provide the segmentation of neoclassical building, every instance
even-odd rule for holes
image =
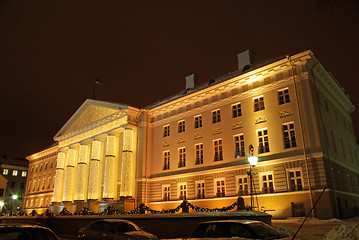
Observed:
[[[238,69],[227,75],[213,79],[204,84],[198,85],[198,76],[194,74],[186,77],[186,89],[178,94],[141,109],[121,104],[92,100],[86,101],[55,136],[57,154],[55,180],[50,207],[53,211],[59,211],[64,207],[74,212],[86,206],[96,212],[101,211],[109,205],[113,205],[122,210],[130,210],[142,203],[156,210],[175,208],[185,199],[197,206],[211,208],[223,207],[232,204],[239,195],[243,197],[246,205],[250,205],[249,166],[247,158],[252,154],[258,157],[258,164],[252,168],[254,176],[255,210],[266,211],[276,217],[302,216],[309,212],[323,189],[327,187],[316,208],[313,216],[321,218],[346,217],[357,214],[359,195],[359,155],[350,114],[356,109],[345,92],[310,50],[259,63],[253,63],[251,51],[246,51],[238,54]],[[26,198],[35,197],[38,193],[31,193],[28,186]],[[26,211],[30,211],[36,207],[25,204]],[[28,184],[34,181],[30,170]],[[249,153],[249,146],[253,146],[254,151]]]

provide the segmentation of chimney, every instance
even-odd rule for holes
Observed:
[[[190,75],[184,78],[186,78],[186,90],[188,89],[192,89],[196,87],[197,85],[198,87],[198,82],[199,76],[195,74],[192,74]]]
[[[238,54],[237,53],[238,63],[238,69],[242,72],[249,69],[252,64],[253,64],[254,60],[253,61],[254,56],[253,52],[251,50],[247,50],[242,52]]]

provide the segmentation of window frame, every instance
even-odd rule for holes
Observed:
[[[254,112],[259,112],[257,111],[265,110],[264,100],[264,96],[262,95],[260,96],[256,96],[258,97],[253,98],[254,110]]]
[[[221,122],[221,113],[220,109],[215,109],[217,110],[212,110],[212,124],[218,123]]]
[[[12,172],[12,176],[18,176],[18,170],[14,169]]]
[[[170,151],[168,150],[164,151],[163,152],[163,170],[169,170],[170,168]]]
[[[178,133],[186,132],[185,131],[186,126],[185,128],[186,125],[185,124],[185,120],[179,120],[177,126],[178,124]]]
[[[267,172],[263,172],[259,173],[260,190],[261,193],[264,194],[270,194],[275,193],[275,186],[274,173],[271,171]],[[270,192],[264,192],[264,187],[263,183],[266,182],[270,183],[269,182],[269,181],[273,183],[272,186],[273,184],[273,192],[269,191]],[[272,176],[272,180],[268,180],[264,181],[263,178],[263,176],[268,176],[270,175]],[[268,189],[270,189],[270,186],[267,186]]]
[[[215,163],[217,161],[222,161],[223,159],[223,142],[222,138],[217,139],[213,140],[213,147],[214,155],[214,159]],[[216,142],[218,142],[218,145],[216,145]]]
[[[242,116],[241,102],[240,104],[240,102],[238,103],[232,104],[231,106],[232,114],[232,118],[237,118],[241,116]]]
[[[296,138],[295,130],[295,126],[293,121],[291,122],[283,123],[282,126],[282,131],[283,141],[284,149],[288,149],[297,147],[298,146]],[[293,125],[293,127],[291,130],[290,125]],[[293,131],[294,135],[292,137],[292,133]],[[287,127],[287,129],[283,129],[286,127]],[[288,133],[287,137],[286,134],[286,133]],[[293,140],[294,137],[294,142]],[[289,145],[286,144],[288,143]],[[288,138],[288,142],[287,140]]]
[[[3,170],[3,175],[5,176],[9,174],[9,169],[5,168]]]
[[[196,199],[205,199],[206,193],[205,194],[206,190],[205,186],[206,188],[205,181],[203,180],[199,180],[195,182],[195,186],[196,196],[195,194]],[[201,186],[198,186],[199,185]]]
[[[162,201],[170,201],[171,199],[171,188],[170,184],[165,184],[163,185],[162,186]]]
[[[199,143],[195,144],[195,165],[198,165],[203,164],[204,156],[204,154],[203,143]]]
[[[186,167],[186,149],[185,147],[182,147],[178,148],[178,168]]]
[[[244,175],[238,175],[235,177],[236,183],[236,192],[238,196],[248,196],[250,192],[250,182],[248,174]],[[242,183],[239,183],[239,179],[246,179],[246,183],[244,180]],[[240,189],[240,186],[245,186],[248,188],[243,187],[243,189]],[[244,191],[244,195],[242,192],[240,194],[240,191]]]
[[[166,125],[164,125],[163,128],[163,137],[167,137],[170,136],[170,125],[168,124]]]
[[[267,128],[264,128],[256,130],[256,135],[258,143],[258,154],[261,154],[270,152],[269,141],[269,137],[268,130]],[[263,132],[261,134],[263,135],[259,136],[258,134],[259,132]],[[261,142],[264,145],[262,146],[261,147]],[[265,142],[266,143],[267,141],[267,146],[266,146]],[[261,140],[259,139],[262,139],[263,138],[262,142]],[[264,131],[266,131],[266,135],[265,133]]]
[[[225,177],[221,177],[223,178],[215,178],[214,181],[214,197],[220,198],[221,197],[226,197],[226,181]],[[219,182],[221,183],[219,187],[217,184]],[[220,189],[220,191],[218,191],[218,186]],[[222,187],[222,180],[224,184],[223,185]],[[224,190],[224,191],[221,190],[225,189]]]
[[[278,95],[278,105],[283,105],[287,103],[290,103],[291,101],[290,99],[289,88],[284,88],[277,91],[278,92],[277,97]],[[285,92],[286,91],[288,92]],[[281,93],[283,94],[280,94]]]
[[[286,168],[286,173],[288,185],[288,191],[298,191],[303,191],[305,187],[304,182],[303,176],[303,172],[302,168],[288,168],[287,170]],[[293,188],[291,183],[291,179],[290,172],[294,172],[295,188],[295,190],[293,190]],[[301,189],[298,189],[298,185],[296,180],[299,179],[300,177],[301,182]],[[297,171],[301,172],[300,173],[300,176],[299,178],[295,176]]]
[[[180,182],[182,183],[178,183],[177,186],[177,195],[179,200],[186,200],[187,198],[187,191],[188,193],[187,186],[187,182]],[[185,187],[181,189],[182,186],[183,186]]]
[[[202,115],[196,115],[198,116],[194,116],[194,129],[201,128],[203,125]]]
[[[235,154],[235,158],[239,158],[244,157],[246,156],[245,149],[245,145],[244,134],[242,133],[238,134],[233,136],[234,146]],[[236,138],[238,138],[238,142],[237,140]],[[242,137],[243,139],[240,138]],[[238,148],[238,152],[237,150]]]

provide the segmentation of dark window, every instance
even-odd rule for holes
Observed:
[[[290,90],[286,89],[284,90],[278,91],[278,97],[279,105],[286,104],[284,103],[288,103],[290,102],[289,91]]]
[[[25,182],[21,182],[20,184],[20,188],[23,189],[25,189]]]
[[[1,198],[4,194],[4,189],[0,189],[0,196]]]
[[[241,104],[234,104],[236,105],[232,105],[232,117],[235,118],[241,116],[242,116],[241,109]]]
[[[216,123],[221,122],[221,119],[220,110],[215,110],[217,111],[213,111],[212,114],[212,123]]]
[[[11,181],[11,186],[9,187],[14,188],[15,188],[15,181]]]

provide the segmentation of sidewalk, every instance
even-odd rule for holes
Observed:
[[[359,224],[359,216],[351,218],[342,220],[336,219],[324,220],[314,219],[308,218],[297,235],[295,239],[306,240],[322,240],[327,233],[335,227],[345,224]],[[298,229],[304,220],[304,216],[303,218],[291,218],[284,220],[272,220],[272,226],[276,227],[278,226],[282,226],[293,231],[293,235]]]

